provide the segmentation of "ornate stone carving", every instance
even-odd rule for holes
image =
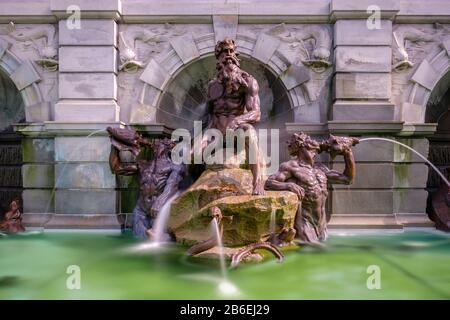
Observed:
[[[396,72],[391,73],[392,78],[391,99],[396,105],[398,109],[397,115],[399,119],[415,122],[423,121],[422,116],[426,106],[431,88],[428,88],[439,81],[444,75],[447,66],[441,58],[445,61],[446,53],[445,45],[446,41],[450,35],[450,25],[434,24],[423,24],[401,25],[394,26],[394,32],[401,33],[408,29],[413,31],[408,31],[417,34],[425,34],[425,37],[432,37],[433,41],[424,41],[422,40],[410,41],[407,35],[405,42],[399,41],[399,43],[406,43],[403,47],[407,55],[409,63],[405,63],[402,69],[400,61],[402,59],[394,39],[392,48],[393,56],[392,60],[393,68]],[[409,65],[416,64],[417,68],[412,69]],[[415,106],[418,108],[413,113],[411,108]],[[411,89],[417,84],[421,84],[414,90]]]
[[[415,44],[420,46],[422,42],[432,42],[436,40],[436,33],[431,30],[422,30],[405,25],[396,27],[393,33],[393,46],[392,53],[393,51],[392,62],[393,64],[392,69],[396,71],[404,70],[412,67],[414,64],[410,59],[408,51],[410,48],[411,43],[416,43]]]
[[[119,70],[122,71],[132,73],[137,72],[137,70],[144,67],[146,63],[143,60],[138,53],[137,42],[139,41],[145,43],[151,47],[151,53],[153,54],[162,52],[164,46],[161,45],[162,42],[167,42],[169,38],[184,34],[186,30],[181,29],[169,24],[165,24],[164,26],[159,25],[159,26],[152,28],[137,26],[129,27],[126,32],[124,31],[119,32],[119,57],[120,61]]]
[[[284,23],[271,27],[266,33],[275,37],[284,42],[289,43],[290,48],[296,51],[299,56],[302,63],[317,72],[322,72],[333,64],[329,61],[332,43],[330,34],[328,30],[322,26],[316,25],[306,25],[301,27],[291,28],[288,30]]]
[[[41,25],[37,27],[22,27],[18,28],[11,22],[9,36],[18,41],[23,42],[36,50],[39,54],[39,58],[34,61],[48,71],[56,71],[59,65],[58,58],[57,39],[54,25]]]

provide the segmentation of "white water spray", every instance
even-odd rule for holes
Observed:
[[[153,229],[154,233],[154,236],[152,240],[152,241],[156,247],[157,246],[162,243],[166,242],[165,239],[168,221],[170,215],[171,205],[174,200],[179,196],[179,192],[178,192],[170,198],[169,199],[162,207],[157,216],[155,220]]]
[[[164,249],[164,244],[167,244],[167,239],[168,235],[166,233],[168,221],[170,214],[171,205],[174,200],[178,197],[180,193],[178,192],[170,198],[168,200],[162,207],[157,216],[154,222],[152,230],[152,238],[148,241],[141,243],[132,247],[130,251],[134,252],[151,251],[155,252]]]
[[[276,210],[274,209],[272,209],[270,219],[270,233],[272,236],[275,232],[276,224]]]
[[[221,273],[221,280],[219,284],[219,289],[222,294],[227,295],[234,295],[238,293],[238,290],[235,285],[228,280],[228,276],[227,271],[225,260],[224,249],[222,241],[222,236],[220,230],[220,228],[217,217],[212,220],[212,225],[213,231],[216,237],[217,242],[217,246],[219,250],[219,254]]]
[[[433,165],[427,158],[414,149],[405,144],[404,144],[392,139],[384,138],[372,137],[374,138],[364,138],[359,140],[360,142],[365,141],[377,140],[382,141],[387,141],[401,146],[413,152],[414,153],[431,166],[431,167],[442,179],[447,185],[449,187],[450,187],[450,183],[444,175],[440,172],[438,168]]]
[[[219,254],[220,262],[221,272],[223,279],[227,279],[227,273],[225,261],[224,252],[223,248],[222,237],[220,233],[220,229],[219,224],[216,217],[212,221],[213,232],[214,232],[216,238],[218,250],[219,250]]]

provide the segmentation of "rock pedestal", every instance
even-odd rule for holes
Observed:
[[[271,232],[280,232],[281,229],[293,227],[298,205],[298,199],[296,195],[288,191],[268,191],[262,196],[251,195],[252,187],[252,176],[250,171],[241,169],[224,169],[219,171],[207,170],[200,177],[191,187],[184,192],[172,204],[168,227],[175,237],[177,242],[192,245],[206,240],[212,236],[210,208],[216,206],[220,208],[223,216],[222,220],[223,230],[223,244],[230,247],[245,245],[267,239]],[[271,220],[272,212],[274,212],[275,220],[275,228],[271,231]]]

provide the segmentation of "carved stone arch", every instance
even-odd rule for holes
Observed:
[[[30,61],[26,60],[22,60],[9,50],[10,45],[7,41],[0,39],[0,67],[11,79],[21,94],[25,107],[26,122],[41,122],[45,120],[50,120],[50,109],[46,102],[44,104],[41,92],[37,84],[41,79],[38,73],[34,68]]]
[[[137,109],[131,117],[130,122],[138,122],[138,119],[145,119],[150,122],[155,122],[161,95],[166,89],[168,84],[183,70],[192,64],[214,54],[215,42],[215,33],[210,33],[196,36],[189,33],[169,40],[171,45],[169,50],[151,59],[139,79],[145,83],[140,99],[141,109]],[[280,40],[272,36],[262,33],[256,38],[237,33],[236,38],[237,47],[241,56],[258,61],[278,79],[282,82],[290,102],[293,115],[291,122],[320,122],[325,119],[304,119],[299,107],[311,104],[315,99],[304,84],[310,79],[309,69],[303,66],[291,64],[278,49]]]
[[[450,72],[450,38],[447,38],[433,49],[418,66],[413,73],[410,79],[409,84],[406,89],[401,109],[400,119],[408,123],[424,123],[426,114],[427,104],[433,92],[437,87],[438,83],[449,79],[445,84],[440,83],[440,86],[446,87],[450,87],[450,78],[445,75]],[[435,91],[432,95],[436,95]]]

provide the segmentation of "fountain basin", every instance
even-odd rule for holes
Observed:
[[[172,246],[164,250],[134,250],[143,243],[134,238],[131,233],[88,231],[76,230],[61,232],[47,230],[41,233],[12,235],[2,238],[0,242],[0,256],[5,258],[0,259],[0,299],[158,299],[319,299],[450,299],[450,280],[448,276],[448,267],[450,263],[450,234],[423,229],[407,230],[400,232],[375,230],[362,232],[352,230],[332,232],[327,242],[328,252],[300,246],[286,253],[285,263],[280,264],[272,257],[259,264],[246,264],[238,268],[228,270],[228,280],[239,288],[240,296],[225,296],[217,289],[221,280],[217,259],[185,259],[186,246]],[[382,271],[382,290],[368,290],[365,283],[370,275],[366,271],[369,265],[379,265]],[[81,290],[67,290],[66,282],[72,274],[66,274],[67,267],[74,264],[81,268]],[[407,244],[410,250],[404,250]]]

